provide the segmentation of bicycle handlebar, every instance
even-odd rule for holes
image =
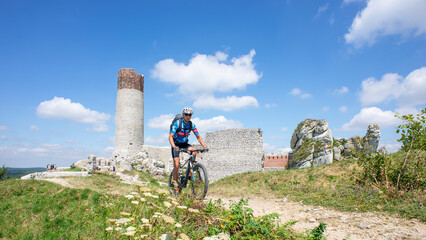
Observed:
[[[198,149],[190,150],[186,148],[179,148],[179,152],[189,152],[191,154],[194,152],[200,152],[200,153],[209,151],[209,149],[208,148]]]

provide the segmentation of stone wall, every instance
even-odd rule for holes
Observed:
[[[205,141],[208,148],[209,148],[209,152],[203,154],[201,162],[206,166],[208,173],[210,182],[214,182],[221,178],[239,173],[253,171],[261,171],[262,169],[264,159],[263,140],[260,132],[255,129],[229,129],[206,133]]]

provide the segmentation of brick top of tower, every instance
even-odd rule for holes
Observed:
[[[144,82],[144,76],[135,72],[134,69],[130,68],[123,68],[118,71],[118,85],[117,89],[134,89],[139,90],[143,92]]]

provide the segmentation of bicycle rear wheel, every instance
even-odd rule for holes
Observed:
[[[198,163],[193,167],[192,175],[190,179],[191,181],[191,186],[192,192],[196,199],[198,199],[202,200],[206,196],[208,188],[208,177],[206,169],[202,164]]]

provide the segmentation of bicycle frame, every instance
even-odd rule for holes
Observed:
[[[182,188],[187,185],[189,179],[189,175],[192,169],[196,162],[193,155],[189,155],[191,156],[185,161],[185,163],[178,167],[181,169],[186,165],[187,165],[187,168],[183,179],[178,179],[180,180],[179,184],[179,188]],[[193,182],[194,178],[192,174],[191,174],[192,179],[191,179]]]

